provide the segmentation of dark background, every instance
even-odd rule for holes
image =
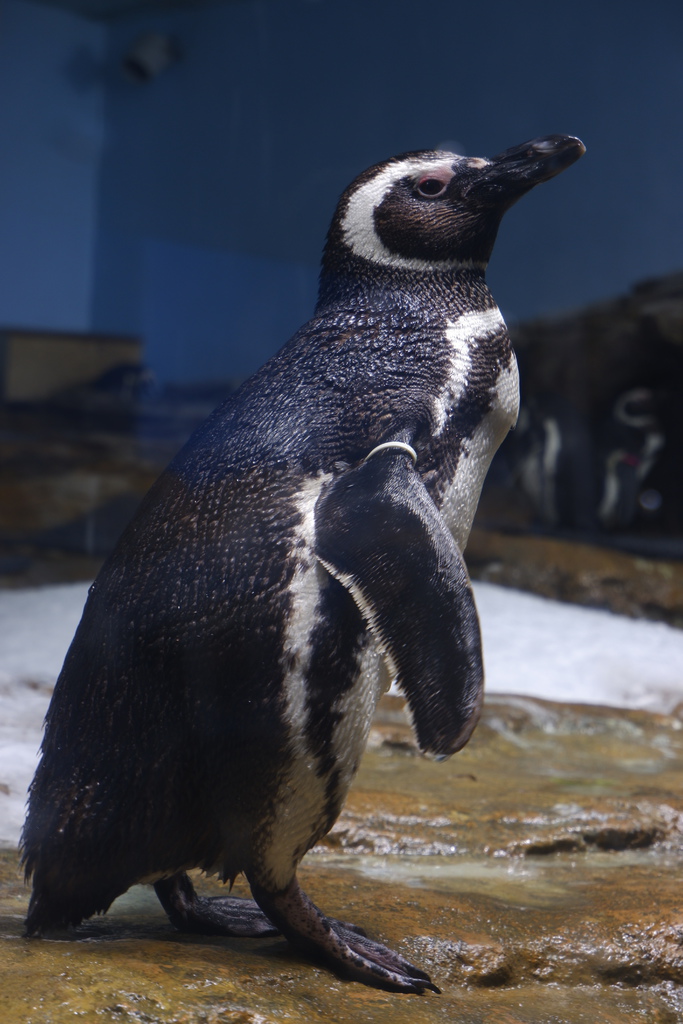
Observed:
[[[443,145],[471,155],[489,155],[534,136],[565,131],[582,137],[589,153],[575,168],[524,199],[505,219],[488,278],[508,322],[575,307],[626,291],[637,280],[683,268],[683,6],[679,3],[581,0],[555,5],[543,0],[414,3],[407,0],[239,0],[185,4],[99,0],[45,3],[0,0],[0,266],[0,325],[16,327],[131,334],[143,338],[146,360],[161,383],[244,376],[276,350],[311,312],[323,239],[339,192],[363,168],[398,152]],[[172,35],[181,59],[148,83],[133,82],[122,74],[122,60],[138,37],[148,30]]]

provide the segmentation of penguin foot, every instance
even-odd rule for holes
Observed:
[[[327,918],[327,919],[336,931],[343,930],[364,938],[367,938],[367,932],[361,927],[349,922],[345,922],[334,918]]]
[[[279,930],[266,916],[253,900],[234,897],[202,897],[197,894],[189,877],[184,871],[169,878],[158,881],[154,886],[157,895],[172,924],[180,931],[209,935],[218,935],[238,937],[271,937],[279,934]]]
[[[274,922],[293,946],[313,959],[322,960],[338,975],[389,991],[422,993],[426,990],[440,991],[431,981],[427,974],[385,946],[368,938],[362,931],[354,926],[325,917],[300,888],[295,878],[285,891],[274,893],[266,891],[250,878],[253,895],[270,920]]]

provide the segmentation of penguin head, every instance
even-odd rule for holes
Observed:
[[[506,210],[534,186],[558,174],[582,156],[586,149],[577,137],[554,135],[531,140],[490,158],[471,158],[444,151],[424,151],[407,153],[374,166],[359,176],[343,193],[332,222],[323,259],[323,274],[354,262],[418,271],[451,270],[464,266],[486,268],[502,216]]]

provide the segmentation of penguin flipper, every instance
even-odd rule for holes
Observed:
[[[408,703],[420,750],[437,757],[447,757],[466,744],[479,718],[483,694],[483,673],[479,622],[465,564],[457,545],[409,458],[399,449],[387,449],[339,477],[321,494],[316,507],[316,553],[323,566],[350,591]]]

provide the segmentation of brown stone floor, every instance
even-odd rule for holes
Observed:
[[[466,552],[466,559],[473,578],[533,592],[542,596],[610,610],[619,614],[663,621],[679,628],[683,627],[683,561],[646,557],[611,548],[564,538],[535,535],[528,533],[512,533],[480,528],[472,531]]]
[[[333,832],[305,859],[300,878],[310,894],[328,913],[356,922],[430,971],[442,995],[399,996],[340,981],[324,969],[304,962],[281,940],[240,940],[181,936],[171,930],[150,889],[139,886],[118,901],[107,916],[90,921],[64,941],[21,939],[21,923],[27,899],[12,850],[3,854],[0,896],[0,1020],[13,1024],[62,1024],[67,1021],[268,1024],[279,1022],[457,1022],[461,1024],[674,1024],[683,1020],[683,914],[679,878],[683,863],[683,722],[673,717],[507,698],[489,700],[482,723],[467,749],[441,765],[418,757],[397,701],[385,699],[349,802]]]

